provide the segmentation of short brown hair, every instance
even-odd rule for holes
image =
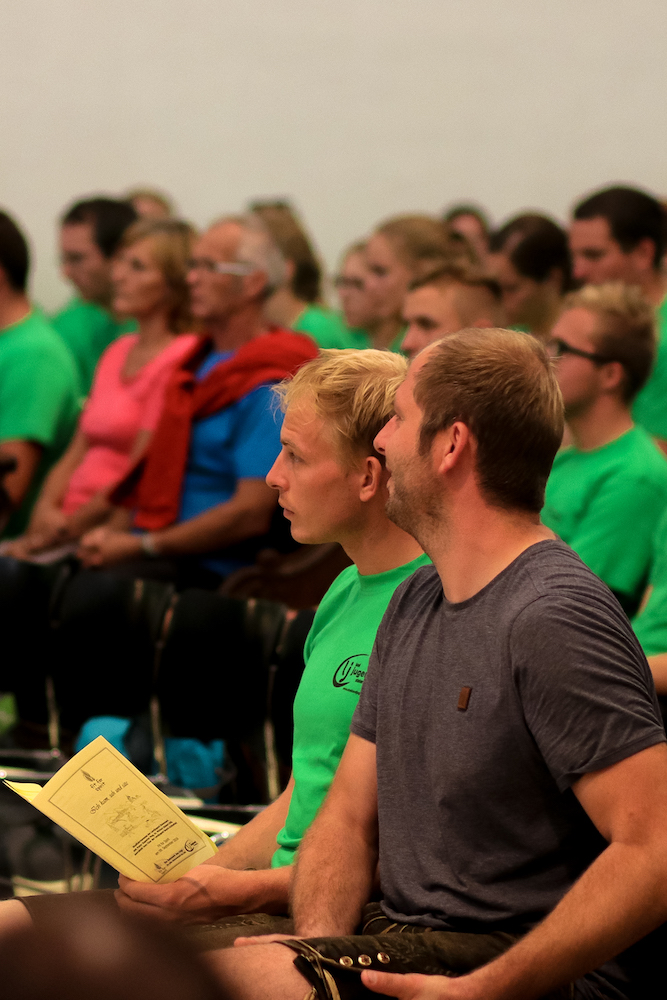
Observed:
[[[192,326],[189,308],[189,288],[187,282],[187,269],[195,234],[194,228],[184,221],[173,219],[147,219],[139,219],[126,230],[120,242],[119,249],[128,248],[145,239],[150,239],[152,244],[152,255],[156,264],[160,269],[171,292],[173,302],[169,316],[169,328],[175,332],[183,332]]]
[[[376,228],[375,233],[384,236],[390,243],[398,258],[412,271],[414,278],[418,278],[443,266],[455,256],[460,256],[462,251],[460,243],[454,241],[446,226],[442,222],[427,215],[406,215],[391,218]]]
[[[312,404],[316,412],[333,431],[345,463],[356,461],[361,456],[375,455],[384,465],[384,458],[374,448],[374,438],[393,415],[395,393],[407,374],[407,360],[401,355],[379,350],[327,349],[320,351],[317,357],[303,365],[292,378],[281,383],[273,389],[279,397],[283,413],[290,406],[305,399]]]
[[[565,310],[583,308],[599,317],[599,328],[593,336],[597,353],[611,361],[617,361],[622,365],[625,375],[623,386],[623,400],[629,403],[646,383],[655,359],[656,347],[656,334],[654,310],[638,287],[616,282],[595,286],[589,285],[567,296],[564,303]]]
[[[437,433],[459,420],[467,425],[477,442],[477,475],[480,488],[493,506],[539,512],[544,504],[544,491],[554,458],[562,439],[564,423],[562,398],[552,363],[542,345],[533,337],[510,330],[469,328],[442,339],[429,349],[429,357],[416,375],[415,398],[423,413],[420,435],[420,453],[427,453]]]
[[[409,287],[410,291],[431,285],[444,286],[454,283],[470,287],[486,289],[497,302],[501,301],[501,289],[497,281],[480,268],[461,258],[456,258],[424,276],[413,281]]]

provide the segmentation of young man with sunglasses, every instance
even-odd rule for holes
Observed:
[[[633,423],[631,408],[634,397],[647,380],[655,355],[654,311],[637,288],[620,284],[588,286],[567,298],[565,310],[554,327],[550,350],[556,364],[572,445],[558,452],[547,486],[543,521],[576,551],[587,565],[610,587],[629,614],[635,611],[646,583],[651,557],[651,542],[659,517],[667,505],[667,462],[645,430]]]

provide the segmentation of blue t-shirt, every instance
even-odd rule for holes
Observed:
[[[240,479],[253,478],[265,479],[280,450],[280,435],[282,416],[274,401],[274,396],[270,385],[263,385],[256,388],[236,402],[216,413],[193,423],[189,451],[178,521],[188,520],[230,499]],[[240,559],[220,557],[202,558],[201,564],[225,576],[244,564]],[[197,378],[201,380],[216,365],[232,356],[234,352],[211,352],[198,369]]]

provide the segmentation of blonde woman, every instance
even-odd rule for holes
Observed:
[[[33,511],[26,534],[11,545],[8,554],[23,559],[78,539],[87,530],[107,519],[111,508],[106,496],[145,447],[160,415],[166,384],[175,365],[194,344],[196,336],[183,333],[191,325],[188,307],[187,265],[194,233],[189,224],[176,220],[139,220],[127,230],[112,265],[113,309],[119,314],[137,320],[137,332],[119,337],[106,349],[99,362],[91,392],[69,448],[48,475]]]

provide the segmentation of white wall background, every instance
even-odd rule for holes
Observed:
[[[299,206],[325,258],[333,266],[340,250],[386,215],[413,210],[436,211],[451,200],[474,199],[487,206],[496,221],[524,207],[540,207],[564,218],[573,199],[593,186],[626,180],[667,194],[667,2],[657,0],[245,0],[0,0],[0,203],[16,216],[32,238],[35,261],[32,290],[45,307],[55,308],[67,294],[57,275],[55,220],[62,208],[77,196],[151,183],[173,194],[183,214],[199,225],[258,196],[291,196]]]

